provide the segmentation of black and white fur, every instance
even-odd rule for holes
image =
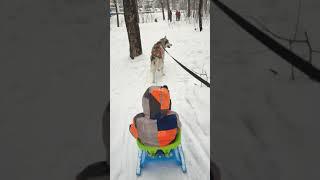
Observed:
[[[150,69],[152,74],[153,80],[152,82],[155,83],[155,78],[157,70],[158,71],[160,71],[163,76],[165,75],[163,71],[164,67],[164,56],[165,52],[164,49],[166,48],[170,48],[172,45],[166,37],[165,35],[165,37],[161,39],[155,44],[154,45],[152,49],[150,60],[151,60],[151,64]]]

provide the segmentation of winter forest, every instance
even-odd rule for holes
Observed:
[[[142,170],[142,174],[138,179],[210,179],[210,89],[200,82],[173,60],[175,58],[192,72],[206,81],[210,82],[210,0],[110,0],[110,9],[106,13],[110,18],[110,105],[110,137],[110,155],[110,179],[122,180],[135,178],[136,173],[138,149],[136,141],[131,135],[128,128],[134,116],[142,111],[142,96],[146,89],[153,85],[159,86],[168,85],[172,102],[172,109],[179,114],[182,127],[181,143],[183,147],[187,169],[187,173],[183,173],[178,166],[170,162],[150,163]],[[164,75],[157,72],[155,76],[156,82],[152,81],[150,58],[153,46],[165,36],[172,46],[166,49],[164,57]]]

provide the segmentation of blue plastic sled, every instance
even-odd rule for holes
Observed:
[[[136,176],[140,176],[142,170],[145,166],[147,162],[154,161],[163,161],[174,160],[177,164],[177,165],[181,167],[183,173],[186,173],[187,169],[186,168],[184,153],[180,142],[181,136],[181,132],[179,132],[177,137],[174,143],[173,144],[163,148],[157,150],[156,148],[152,150],[155,151],[156,149],[156,152],[152,154],[149,149],[138,141],[138,148],[139,146],[138,154],[138,158],[136,170]]]

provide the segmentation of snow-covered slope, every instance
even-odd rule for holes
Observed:
[[[142,112],[142,95],[147,88],[152,85],[151,81],[150,66],[150,56],[152,45],[165,35],[173,45],[168,51],[175,57],[188,67],[197,72],[206,71],[209,78],[210,76],[210,41],[209,22],[205,21],[204,32],[194,31],[194,23],[187,23],[183,21],[169,25],[161,20],[157,23],[140,23],[140,29],[142,42],[143,54],[132,61],[129,57],[129,47],[126,29],[124,24],[118,28],[114,23],[114,19],[111,19],[111,35],[110,33],[111,60],[110,64],[111,70],[111,87],[110,91],[111,97],[111,110],[110,135],[111,139],[110,150],[111,180],[117,180],[136,179],[135,171],[137,159],[137,146],[135,141],[129,131],[129,125],[136,114]],[[201,84],[181,68],[166,54],[165,61],[165,76],[159,79],[158,85],[168,85],[171,93],[173,109],[178,113],[182,122],[182,143],[185,153],[186,162],[188,171],[187,174],[183,174],[180,168],[172,164],[168,163],[152,164],[143,169],[142,176],[138,178],[151,180],[156,179],[209,179],[210,131],[210,89]]]
[[[213,146],[214,158],[222,173],[222,180],[236,180],[240,179],[253,180],[288,179],[292,180],[307,179],[319,179],[318,166],[320,159],[318,154],[320,144],[318,140],[319,135],[320,103],[320,84],[312,81],[296,70],[296,81],[290,80],[291,67],[287,63],[250,36],[223,13],[215,7],[214,20],[214,40],[213,44],[215,48],[214,59],[214,82],[215,88],[214,99]],[[251,16],[258,18],[273,31],[287,37],[292,37],[295,25],[298,1],[281,0],[275,1],[266,0],[250,1],[239,1],[225,0],[224,3],[239,13],[247,19]],[[319,16],[319,2],[314,0],[302,1],[302,14],[299,29],[298,37],[303,39],[303,32],[308,30],[314,49],[320,49],[320,31],[314,15]],[[305,47],[301,46],[294,47],[294,51],[306,58]],[[314,54],[314,63],[320,68],[319,55]],[[269,68],[276,70],[279,74],[275,75],[269,71]]]

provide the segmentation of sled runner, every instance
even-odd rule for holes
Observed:
[[[139,139],[137,141],[138,149],[139,147],[138,154],[138,158],[136,171],[136,175],[139,176],[141,175],[141,172],[148,162],[155,161],[163,161],[174,160],[177,164],[177,165],[181,167],[183,173],[186,173],[187,169],[186,168],[185,160],[183,150],[181,144],[181,131],[179,131],[176,138],[172,143],[168,145],[163,147],[159,147],[147,146],[141,143]]]

